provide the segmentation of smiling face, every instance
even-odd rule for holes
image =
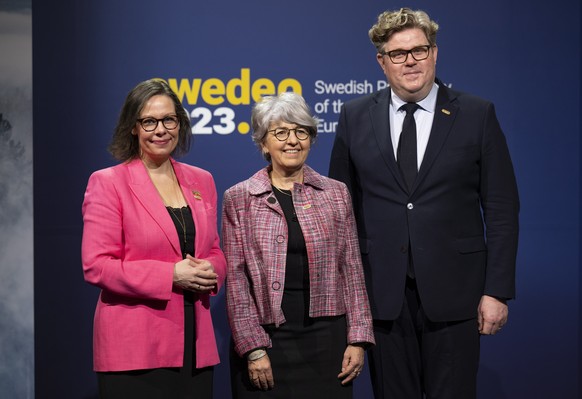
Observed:
[[[304,140],[298,140],[294,130],[292,130],[286,140],[280,141],[271,133],[267,132],[265,137],[261,146],[263,151],[270,154],[273,171],[280,176],[292,176],[301,171],[306,160],[311,146],[311,136]],[[294,129],[298,127],[296,124],[283,122],[274,122],[269,125],[269,131],[278,128],[283,128]]]
[[[417,102],[423,99],[429,94],[435,79],[435,73],[438,48],[435,46],[430,48],[428,58],[420,61],[416,61],[411,54],[408,54],[406,61],[400,64],[394,64],[388,55],[377,54],[377,59],[389,83],[391,88],[398,97],[407,102]],[[410,50],[416,47],[430,44],[422,30],[417,28],[413,28],[394,33],[381,49],[385,52],[396,50]]]
[[[145,131],[140,122],[136,122],[132,134],[137,135],[140,149],[140,156],[145,163],[152,162],[159,165],[168,159],[178,144],[180,125],[178,124],[175,128],[171,129],[166,128],[160,119],[167,117],[176,115],[174,104],[171,98],[166,95],[155,95],[147,101],[139,115],[139,119],[151,118],[158,119],[157,127],[152,131]]]

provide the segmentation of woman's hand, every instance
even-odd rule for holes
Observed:
[[[188,290],[200,293],[207,293],[216,288],[218,275],[214,272],[214,268],[209,261],[202,259],[198,259],[188,255],[185,259],[175,264],[174,271],[174,284],[185,290]]]
[[[250,382],[259,389],[266,391],[274,388],[274,380],[270,360],[267,354],[262,357],[256,360],[247,360],[248,364],[248,370],[249,374]]]
[[[338,376],[339,379],[342,379],[341,384],[345,385],[353,381],[360,374],[362,369],[364,365],[364,348],[360,346],[354,345],[348,345],[344,353],[341,372]]]

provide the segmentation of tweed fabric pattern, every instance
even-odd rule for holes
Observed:
[[[281,308],[284,288],[288,230],[283,211],[272,191],[268,166],[248,179],[232,187],[225,192],[223,200],[222,231],[223,250],[227,259],[227,311],[237,353],[242,356],[249,351],[259,347],[270,347],[270,338],[260,325],[273,324],[277,327],[286,321]],[[359,342],[374,343],[371,314],[366,290],[354,216],[350,196],[345,184],[323,176],[304,165],[304,184],[295,184],[292,191],[294,207],[305,239],[309,265],[310,294],[309,317],[346,315],[348,336],[347,344]]]

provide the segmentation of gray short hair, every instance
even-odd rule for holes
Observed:
[[[282,122],[291,123],[306,128],[310,135],[310,143],[314,144],[317,134],[318,119],[311,114],[311,110],[302,96],[293,92],[283,92],[276,96],[265,96],[253,106],[251,117],[251,123],[253,131],[252,138],[255,143],[260,149],[265,140],[270,124],[277,122]],[[262,154],[267,161],[271,162],[270,154]]]

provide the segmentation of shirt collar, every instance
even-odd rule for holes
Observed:
[[[417,103],[422,109],[428,112],[434,113],[436,106],[437,95],[439,86],[436,82],[434,82],[430,92],[426,97]],[[391,104],[396,113],[406,102],[401,99],[391,89]]]

